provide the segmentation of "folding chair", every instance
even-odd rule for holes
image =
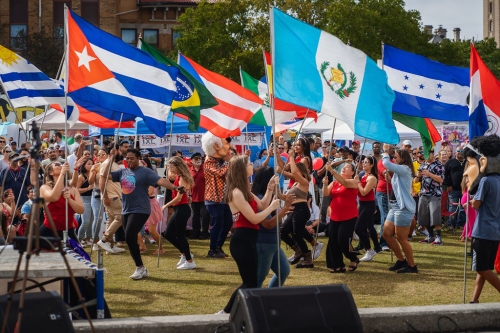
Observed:
[[[448,231],[451,231],[454,235],[455,233],[455,229],[451,225],[450,223],[450,219],[457,214],[458,214],[460,208],[460,204],[459,202],[455,203],[450,202],[449,199],[449,194],[446,190],[442,193],[441,200],[441,213],[442,225],[446,225],[448,227]],[[449,207],[450,203],[454,207],[450,213]],[[450,225],[453,228],[450,230],[449,229]]]

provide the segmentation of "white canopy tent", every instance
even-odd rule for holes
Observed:
[[[43,126],[42,130],[64,130],[66,121],[65,114],[52,108],[48,110],[47,109],[45,118],[43,122]],[[23,125],[26,130],[30,130],[32,122],[35,121],[38,127],[42,126],[42,121],[44,117],[44,113],[39,114],[39,115],[24,122],[23,121]],[[78,121],[74,126],[69,129],[73,130],[88,130],[89,128],[88,124]]]

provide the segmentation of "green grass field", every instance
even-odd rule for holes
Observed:
[[[233,291],[242,283],[235,263],[231,258],[221,259],[209,259],[205,257],[208,250],[208,240],[190,240],[191,251],[195,256],[196,270],[182,271],[176,269],[176,264],[179,259],[179,252],[169,243],[164,244],[165,254],[160,256],[160,265],[157,269],[157,256],[152,254],[157,246],[148,244],[148,252],[142,255],[144,263],[149,272],[149,277],[138,281],[131,280],[129,276],[133,273],[135,266],[128,251],[115,255],[104,255],[105,277],[105,297],[113,317],[127,317],[198,314],[209,314],[217,312],[224,307]],[[398,274],[388,271],[392,259],[389,252],[378,254],[372,262],[360,263],[356,271],[343,274],[331,274],[326,267],[325,256],[327,238],[319,238],[319,242],[325,242],[325,248],[312,269],[297,269],[293,266],[285,285],[290,286],[334,284],[346,284],[352,293],[358,308],[458,304],[463,302],[463,272],[464,244],[457,239],[459,235],[443,232],[443,247],[417,243],[422,237],[413,237],[412,246],[420,274]],[[500,302],[500,294],[486,282],[480,302]],[[467,278],[466,301],[471,300],[475,276],[470,269],[470,256],[467,263]],[[229,254],[229,238],[223,249]],[[287,255],[292,253],[292,249],[286,249],[282,242]],[[96,252],[91,258],[96,262]],[[268,279],[263,285],[267,286]]]

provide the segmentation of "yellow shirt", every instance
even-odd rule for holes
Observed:
[[[412,186],[413,192],[419,194],[420,192],[421,187],[421,183],[420,182],[416,182],[413,178],[412,182]],[[418,173],[418,170],[421,164],[416,160],[412,162],[413,164],[415,175]]]

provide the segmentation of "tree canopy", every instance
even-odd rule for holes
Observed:
[[[403,0],[278,0],[274,2],[266,0],[226,0],[212,4],[202,1],[197,8],[189,9],[180,18],[181,25],[176,28],[180,35],[176,42],[176,49],[208,69],[212,70],[239,82],[239,65],[252,76],[259,78],[264,75],[264,69],[261,49],[270,50],[270,40],[269,8],[273,4],[282,10],[309,24],[336,36],[344,42],[363,51],[373,59],[381,59],[381,42],[407,51],[421,54],[429,58],[446,64],[465,67],[469,67],[470,41],[454,42],[446,39],[440,44],[430,44],[431,35],[423,31],[420,13],[414,10],[406,11]],[[486,39],[475,44],[479,53],[495,75],[500,78],[500,51],[492,39]]]

